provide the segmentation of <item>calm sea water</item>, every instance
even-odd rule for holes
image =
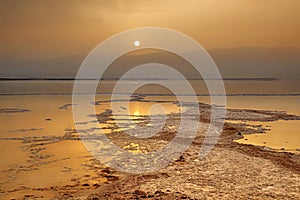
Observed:
[[[300,80],[274,80],[270,81],[254,80],[225,80],[224,82],[226,94],[230,96],[238,95],[253,96],[264,95],[268,96],[275,95],[289,95],[300,96]],[[74,81],[0,81],[0,95],[71,95],[72,93]],[[158,94],[167,95],[172,94],[170,91],[155,84],[149,84],[141,89],[139,92],[147,94]],[[191,80],[190,83],[195,91],[196,94],[200,96],[209,94],[205,83],[203,80]],[[104,94],[111,93],[117,81],[101,81],[98,86],[97,93],[100,94]],[[174,87],[181,88],[183,80],[164,80],[163,82],[170,84]],[[127,81],[122,81],[121,84],[125,86],[140,83],[139,79],[135,81],[129,80]],[[83,81],[82,79],[81,83],[87,87],[95,84],[95,81]],[[190,95],[183,90],[180,94],[185,94]],[[215,83],[219,81],[211,81]],[[153,81],[154,82],[160,82],[153,80]]]
[[[23,135],[22,129],[29,130],[34,128],[40,131],[28,131],[33,135],[38,133],[49,134],[63,134],[65,129],[74,127],[73,124],[71,108],[67,111],[59,110],[58,107],[72,102],[72,93],[74,81],[0,81],[0,108],[26,108],[31,110],[31,112],[11,115],[0,114],[0,123],[6,125],[0,127],[0,137]],[[286,111],[291,114],[300,115],[300,80],[274,80],[270,81],[254,80],[226,80],[224,83],[226,91],[228,108],[238,108],[257,109]],[[264,126],[272,127],[270,131],[262,135],[254,135],[246,136],[245,140],[238,141],[244,143],[265,146],[277,149],[283,148],[293,151],[300,148],[300,121],[277,121],[269,123],[260,123]],[[157,98],[174,99],[174,94],[169,90],[158,85],[150,84],[139,89],[136,93],[148,94],[150,99]],[[209,94],[204,81],[194,80],[191,83],[200,102],[210,102]],[[116,82],[114,81],[101,81],[97,90],[97,96],[109,98],[109,94],[112,92]],[[179,80],[167,80],[171,86],[180,88],[183,83]],[[134,81],[130,80],[121,82],[125,87],[139,82],[138,80]],[[96,82],[91,81],[80,81],[87,87]],[[183,89],[179,94],[188,96],[191,95]],[[44,120],[49,117],[53,119],[51,124]]]

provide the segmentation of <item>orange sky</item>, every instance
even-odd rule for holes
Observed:
[[[169,28],[182,32],[194,38],[206,48],[229,48],[243,46],[284,47],[291,46],[300,47],[300,0],[294,0],[167,0],[99,0],[89,1],[73,0],[53,1],[47,0],[41,1],[37,0],[15,1],[1,1],[0,12],[0,56],[12,56],[30,58],[46,58],[88,53],[96,45],[103,40],[112,35],[125,30],[139,27],[154,26]]]

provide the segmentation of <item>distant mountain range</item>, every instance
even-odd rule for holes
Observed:
[[[223,77],[237,77],[241,78],[250,77],[264,77],[282,79],[300,79],[300,48],[259,48],[239,47],[241,48],[227,49],[214,49],[208,50],[210,54],[213,58],[222,73]]]
[[[265,79],[300,79],[300,48],[263,48],[241,47],[240,48],[224,49],[213,49],[207,50],[217,65],[224,79],[252,79],[256,78]],[[0,76],[2,80],[12,78],[26,79],[30,78],[37,79],[73,79],[76,75],[78,69],[85,56],[86,55],[76,55],[72,56],[69,56],[44,60],[27,60],[15,58],[8,58],[0,57],[0,67],[1,69]],[[156,59],[162,59],[166,62],[164,63],[172,66],[176,69],[181,69],[186,77],[191,79],[195,79],[195,71],[186,67],[187,64],[182,61],[174,59],[170,54],[153,51],[147,51],[142,54],[131,54],[127,57],[125,56],[112,64],[111,68],[103,76],[104,79],[114,79],[119,77],[123,73],[131,67],[138,64],[142,64],[143,61],[148,61],[150,62]]]

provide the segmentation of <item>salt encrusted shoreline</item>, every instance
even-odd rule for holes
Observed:
[[[210,105],[200,103],[201,125],[196,137],[189,149],[179,158],[171,164],[157,172],[141,174],[130,174],[118,172],[105,166],[82,149],[77,148],[70,153],[64,152],[63,156],[53,150],[61,146],[66,150],[80,144],[85,138],[80,138],[75,130],[66,128],[64,136],[52,136],[12,138],[2,138],[2,140],[21,142],[21,150],[28,155],[27,164],[23,166],[13,166],[1,172],[7,175],[1,180],[0,189],[0,198],[16,197],[38,199],[44,198],[63,199],[201,199],[299,199],[300,161],[300,155],[296,153],[280,152],[264,147],[240,144],[233,140],[241,138],[246,134],[263,133],[264,129],[258,126],[249,127],[246,122],[253,121],[300,120],[298,116],[288,114],[284,112],[256,110],[231,109],[227,110],[227,120],[244,120],[244,124],[225,123],[223,132],[214,148],[207,157],[202,159],[198,158],[199,149],[202,144],[210,119]],[[97,115],[99,122],[108,124],[112,132],[108,137],[117,145],[127,150],[143,152],[152,151],[160,148],[169,143],[176,133],[167,126],[162,130],[160,135],[151,138],[147,141],[134,139],[114,130],[116,126],[111,120],[111,111],[107,110]],[[44,168],[51,177],[60,166],[60,172],[65,175],[67,181],[52,185],[36,188],[29,185],[17,186],[13,190],[10,185],[10,181],[24,173],[34,173]],[[174,126],[181,118],[175,113],[169,115],[168,125]],[[139,102],[143,102],[143,98],[134,99]],[[82,167],[76,170],[74,169],[77,165]],[[144,116],[144,122],[150,119]]]

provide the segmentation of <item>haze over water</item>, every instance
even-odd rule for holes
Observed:
[[[226,80],[224,82],[227,95],[227,108],[270,110],[277,111],[284,111],[290,114],[300,115],[300,92],[299,88],[300,80]],[[0,99],[2,108],[17,108],[27,102],[25,108],[29,109],[33,112],[40,109],[41,103],[45,106],[42,114],[38,112],[35,116],[37,118],[52,112],[65,104],[72,104],[72,98],[73,81],[57,80],[48,81],[36,80],[28,81],[0,81]],[[265,146],[277,149],[285,148],[287,150],[294,150],[300,147],[299,134],[300,121],[289,122],[279,121],[277,122],[258,122],[265,127],[271,127],[271,130],[262,135],[251,135],[247,136],[240,142]],[[139,89],[136,93],[145,95],[149,100],[162,99],[176,101],[176,97],[169,90],[157,85],[146,85]],[[210,98],[207,89],[203,80],[190,80],[192,85],[200,102],[210,103]],[[104,81],[102,80],[98,86],[96,99],[109,98],[116,81],[112,80]],[[3,131],[0,137],[7,137],[12,134],[11,131],[15,130],[14,121],[7,123],[4,133]],[[29,124],[33,124],[31,128],[37,128],[38,124],[27,123],[26,121],[18,121],[19,127],[26,127],[30,130]],[[139,80],[123,80],[120,84],[136,84]],[[72,117],[70,116],[63,120],[69,126],[73,127]],[[181,85],[181,80],[163,80],[170,82],[178,87]],[[85,80],[80,80],[88,86],[95,81]],[[187,101],[191,95],[182,91],[181,95],[186,97]],[[58,108],[52,108],[54,104]],[[139,105],[141,110],[143,104]],[[59,106],[56,102],[61,102]],[[62,126],[62,130],[66,127]]]

